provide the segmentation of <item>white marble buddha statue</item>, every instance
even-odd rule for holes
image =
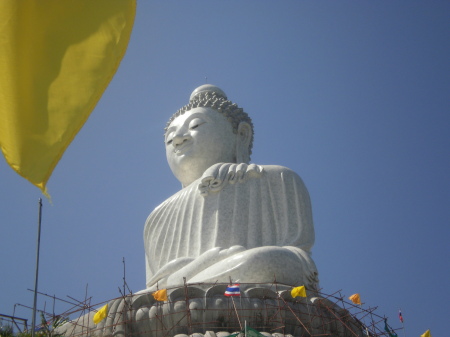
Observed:
[[[170,119],[165,130],[165,144],[168,163],[175,176],[181,183],[182,189],[158,206],[147,219],[144,230],[147,288],[166,288],[183,284],[183,277],[189,283],[206,282],[210,283],[229,281],[247,283],[270,283],[274,281],[291,285],[303,285],[312,290],[318,286],[318,273],[310,253],[314,240],[314,231],[309,194],[300,177],[289,169],[282,166],[249,164],[253,138],[253,125],[247,114],[235,104],[229,101],[221,89],[212,85],[202,85],[192,93],[189,104],[177,111]]]

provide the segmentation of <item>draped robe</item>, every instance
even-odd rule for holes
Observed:
[[[263,166],[240,164],[226,164],[220,163],[211,167],[201,177],[166,200],[151,213],[146,222],[144,232],[144,241],[146,260],[147,288],[189,264],[194,271],[190,275],[199,274],[212,265],[220,269],[223,258],[218,252],[228,249],[226,257],[234,254],[234,250],[229,248],[238,246],[239,257],[245,260],[249,252],[252,257],[251,267],[255,269],[254,275],[247,275],[242,269],[238,274],[241,282],[272,282],[274,275],[271,268],[275,267],[279,274],[294,275],[283,280],[276,279],[280,282],[287,281],[312,285],[317,285],[317,270],[309,252],[314,242],[314,231],[309,194],[300,177],[290,169],[279,166]],[[254,262],[262,250],[265,259],[259,267]],[[283,261],[284,252],[277,247],[284,247],[288,257]],[[287,261],[293,261],[290,266],[283,264]],[[257,268],[261,268],[267,272],[260,272]],[[228,278],[219,281],[227,282]]]

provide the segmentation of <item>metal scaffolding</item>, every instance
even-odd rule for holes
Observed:
[[[44,312],[50,323],[55,318],[72,319],[62,327],[58,328],[66,337],[109,336],[137,337],[144,336],[154,337],[191,336],[200,337],[204,335],[224,337],[234,333],[244,334],[246,327],[256,330],[263,336],[284,336],[305,337],[334,336],[338,337],[391,336],[386,330],[386,318],[375,313],[376,308],[366,308],[345,299],[340,290],[329,295],[321,291],[308,291],[307,298],[291,296],[291,286],[274,282],[270,284],[240,284],[240,296],[228,297],[223,294],[228,284],[222,283],[207,284],[203,283],[188,284],[178,287],[167,289],[167,301],[156,301],[151,292],[125,295],[103,303],[91,304],[91,298],[87,298],[83,301],[68,301],[43,294],[71,305],[70,309],[58,315]],[[104,304],[108,304],[107,317],[97,324],[93,324],[93,316]]]

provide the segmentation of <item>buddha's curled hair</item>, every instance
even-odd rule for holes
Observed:
[[[242,108],[239,108],[237,104],[233,103],[215,92],[211,91],[205,91],[199,93],[186,105],[181,108],[174,114],[171,117],[167,123],[165,129],[165,133],[174,119],[188,111],[195,108],[200,107],[212,108],[222,114],[231,124],[233,128],[233,132],[237,135],[239,123],[243,122],[248,123],[251,127],[251,139],[249,145],[249,154],[251,156],[254,136],[253,125],[251,119],[246,112],[244,112]]]

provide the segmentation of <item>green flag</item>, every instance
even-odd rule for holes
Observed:
[[[247,327],[246,330],[246,337],[265,337],[265,336],[261,334],[261,333],[254,329],[250,327]]]
[[[384,319],[385,325],[385,330],[388,334],[391,337],[398,337],[398,335],[391,329],[387,323],[387,319]]]

